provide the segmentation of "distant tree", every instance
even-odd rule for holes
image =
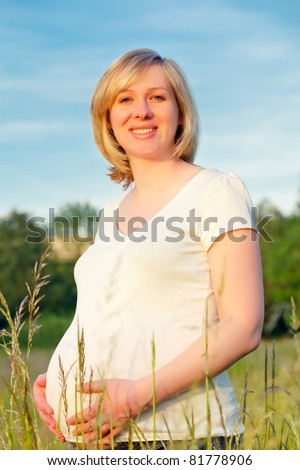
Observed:
[[[52,229],[61,236],[67,235],[66,239],[79,243],[90,243],[94,238],[98,220],[98,216],[99,214],[96,208],[92,206],[89,202],[81,203],[83,202],[75,202],[66,204],[60,207],[55,215],[54,222],[54,227],[49,228]]]
[[[70,203],[62,207],[54,216],[54,224],[52,228],[32,217],[28,213],[15,211],[0,219],[0,289],[7,301],[12,312],[16,310],[27,293],[26,283],[31,284],[34,265],[49,245],[51,248],[45,272],[50,276],[48,285],[43,288],[45,298],[42,303],[43,308],[54,314],[73,311],[76,303],[76,287],[73,274],[75,261],[93,240],[97,222],[97,211],[88,203]],[[63,238],[64,230],[69,230],[69,237],[65,243]],[[54,228],[54,242],[51,242],[50,232]],[[0,328],[4,323],[4,319],[0,318]]]
[[[59,316],[63,315],[67,315],[75,311],[76,305],[77,292],[74,277],[74,260],[59,260],[56,255],[52,253],[52,256],[49,262],[48,268],[48,272],[50,275],[50,282],[43,289],[45,296],[43,307],[47,314],[55,315]]]
[[[291,297],[293,297],[299,310],[300,302],[300,247],[299,243],[300,225],[300,214],[284,215],[265,199],[258,210],[260,215],[273,215],[266,227],[272,240],[267,242],[262,236],[260,242],[261,247],[264,282],[266,315],[265,322],[265,331],[269,334],[279,334],[288,331],[289,327],[288,323],[291,311]]]
[[[32,278],[32,272],[35,264],[47,247],[46,241],[42,243],[30,243],[26,242],[28,231],[27,224],[29,217],[27,213],[23,212],[12,211],[9,215],[0,219],[0,289],[8,302],[13,313],[27,293],[26,282],[30,285]],[[2,320],[0,318],[0,326]]]

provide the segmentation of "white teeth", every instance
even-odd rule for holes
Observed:
[[[146,129],[132,129],[132,132],[136,134],[144,134],[153,132],[154,130],[153,128],[150,128]]]

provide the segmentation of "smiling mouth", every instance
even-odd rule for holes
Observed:
[[[131,129],[131,132],[134,134],[147,134],[155,131],[155,128],[144,128],[142,129]]]

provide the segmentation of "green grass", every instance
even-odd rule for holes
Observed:
[[[294,304],[291,322],[291,330],[295,335],[272,341],[263,340],[257,350],[239,361],[229,369],[229,376],[233,384],[240,407],[241,415],[246,429],[242,448],[252,450],[300,449],[300,361],[299,322]],[[8,327],[0,332],[0,449],[66,449],[66,445],[58,442],[41,421],[37,414],[33,404],[32,385],[36,377],[47,370],[48,363],[55,347],[45,348],[33,347],[34,339],[44,330],[44,334],[49,336],[49,331],[43,326],[39,308],[42,297],[40,290],[48,281],[42,274],[45,263],[45,255],[35,267],[33,288],[28,290],[28,296],[21,305],[13,319],[3,295],[0,299],[0,310],[8,322]],[[69,323],[70,319],[61,318],[67,322],[62,323],[56,340],[58,341]],[[20,337],[25,346],[21,348]]]
[[[229,369],[229,375],[235,389],[242,413],[245,395],[245,378],[247,377],[246,405],[244,447],[246,449],[283,449],[287,448],[300,449],[300,359],[296,351],[293,338],[289,337],[281,339],[277,339],[275,343],[275,372],[274,383],[272,389],[272,359],[273,341],[263,340],[260,346],[257,350],[241,360]],[[32,381],[41,373],[46,371],[49,360],[53,352],[53,348],[41,348],[33,347],[29,363],[29,375]],[[65,449],[65,445],[55,441],[54,437],[45,427],[38,417],[37,419],[42,448]],[[10,365],[7,357],[3,351],[0,351],[0,375],[8,380],[10,375]],[[268,354],[269,368],[268,391],[265,390],[265,352],[267,348]],[[6,402],[10,398],[6,390]]]
[[[229,375],[240,403],[241,412],[245,425],[244,448],[249,449],[266,449],[270,450],[283,449],[300,449],[300,357],[295,346],[294,338],[288,337],[273,341],[263,340],[257,350],[239,361],[229,369]]]

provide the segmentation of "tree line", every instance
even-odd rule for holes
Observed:
[[[43,288],[44,298],[42,302],[41,309],[54,316],[63,315],[73,315],[76,304],[76,287],[73,274],[74,265],[79,256],[94,239],[98,218],[97,210],[89,203],[78,203],[74,202],[61,207],[56,213],[51,213],[46,222],[43,218],[36,218],[27,213],[14,210],[7,215],[0,218],[0,290],[5,297],[12,311],[16,310],[27,292],[26,283],[30,286],[34,265],[50,244],[50,253],[45,273],[49,275],[49,283]],[[263,200],[258,207],[257,213],[259,225],[265,296],[265,311],[264,336],[273,336],[291,333],[290,321],[293,310],[293,301],[298,309],[300,304],[300,246],[299,242],[300,230],[300,201],[291,215],[284,215],[267,200]],[[0,316],[0,328],[5,327],[5,321]]]

